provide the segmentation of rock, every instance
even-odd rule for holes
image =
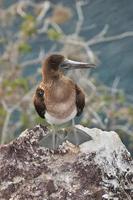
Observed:
[[[133,162],[130,154],[122,143],[116,132],[106,132],[95,128],[91,129],[78,125],[76,126],[80,129],[84,131],[94,139],[84,143],[77,147],[68,142],[63,144],[60,148],[53,152],[39,145],[40,140],[46,135],[49,134],[47,128],[39,125],[34,128],[29,130],[25,130],[17,139],[6,145],[2,145],[0,148],[0,199],[3,200],[67,200],[104,200],[108,199],[117,200],[129,200],[133,199]]]

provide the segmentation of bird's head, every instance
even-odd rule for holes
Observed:
[[[64,70],[68,70],[84,68],[94,68],[95,66],[95,64],[89,64],[89,63],[73,61],[66,58],[62,55],[58,54],[53,54],[49,56],[45,59],[45,60],[44,64],[42,68],[42,74],[44,81],[46,78],[47,77],[56,78],[60,77],[58,76],[64,72]]]

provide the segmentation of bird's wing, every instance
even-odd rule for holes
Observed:
[[[46,108],[44,100],[44,90],[42,90],[42,89],[38,87],[36,90],[35,94],[33,98],[33,102],[36,110],[38,114],[41,118],[45,118],[45,116]]]
[[[81,115],[83,111],[85,104],[85,96],[83,92],[80,87],[76,84],[75,83],[76,95],[76,102],[77,112],[77,116]]]

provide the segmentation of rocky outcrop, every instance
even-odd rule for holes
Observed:
[[[48,132],[47,128],[39,125],[34,128],[29,130],[25,130],[18,138],[9,144],[0,147],[0,199],[5,200],[83,200],[103,200],[107,199],[118,200],[129,200],[133,199],[133,163],[130,155],[118,136],[116,132],[107,132],[97,129],[89,129],[78,125],[77,127],[83,130],[92,137],[92,140],[84,143],[77,147],[68,142],[65,143],[54,152],[40,146],[40,141]]]

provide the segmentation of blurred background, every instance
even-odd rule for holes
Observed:
[[[32,101],[33,94],[41,78],[41,65],[46,55],[53,52],[57,52],[63,54],[69,58],[74,60],[92,62],[98,66],[95,70],[77,70],[67,74],[74,79],[79,85],[83,87],[86,94],[86,106],[82,117],[78,118],[77,122],[89,127],[97,127],[103,130],[113,130],[118,132],[123,142],[127,147],[129,151],[133,154],[133,0],[81,0],[53,0],[49,1],[39,0],[0,0],[0,144],[7,143],[19,135],[24,129],[34,127],[37,123],[46,124],[46,122],[40,118],[35,111]]]

